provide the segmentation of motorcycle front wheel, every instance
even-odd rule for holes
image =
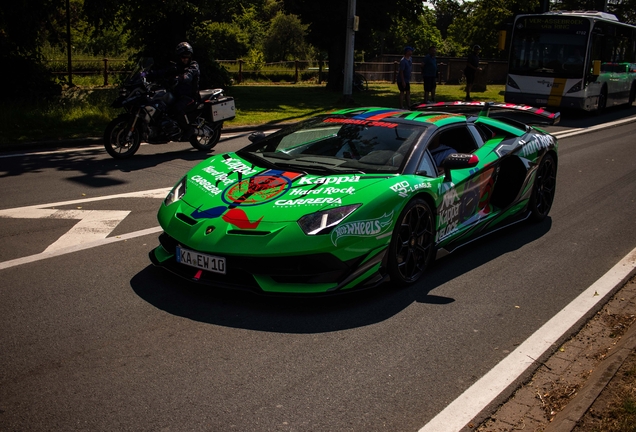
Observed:
[[[131,125],[133,118],[129,115],[122,115],[111,121],[106,128],[104,135],[104,146],[109,155],[117,159],[125,159],[133,156],[139,149],[141,141],[141,136],[140,131],[137,127],[131,131]]]
[[[192,135],[189,140],[190,144],[196,149],[202,151],[209,151],[219,142],[223,123],[213,124],[205,123],[201,127],[196,129],[195,134]]]

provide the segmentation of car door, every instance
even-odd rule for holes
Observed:
[[[438,174],[444,178],[440,188],[440,202],[437,213],[437,232],[436,239],[439,244],[444,244],[471,234],[482,220],[490,214],[489,199],[489,193],[494,183],[496,171],[496,164],[491,164],[480,159],[476,166],[470,168],[456,169],[445,172],[443,167],[438,167]],[[471,124],[464,124],[460,126],[441,128],[431,139],[431,143],[439,142],[455,149],[457,153],[476,155],[479,159],[479,149],[483,144],[483,140]]]

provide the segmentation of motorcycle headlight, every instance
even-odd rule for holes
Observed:
[[[167,206],[179,200],[183,197],[186,192],[186,176],[177,183],[164,200],[164,204]]]
[[[325,210],[306,215],[300,218],[297,222],[306,235],[318,235],[330,233],[335,226],[336,226],[349,215],[355,211],[362,204],[353,204],[355,205],[344,206]]]

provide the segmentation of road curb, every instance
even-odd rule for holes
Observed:
[[[594,402],[616,374],[619,369],[636,347],[636,325],[632,324],[625,334],[617,344],[615,350],[597,366],[588,379],[586,383],[572,400],[568,403],[564,409],[557,414],[552,422],[545,428],[544,432],[571,432],[581,419],[587,412]]]

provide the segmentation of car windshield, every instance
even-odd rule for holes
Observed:
[[[321,173],[398,173],[411,148],[427,127],[388,120],[364,120],[342,116],[326,116],[308,121],[297,126],[288,128],[267,137],[239,151],[241,156],[256,163],[260,162],[277,169],[295,169],[303,171]]]

